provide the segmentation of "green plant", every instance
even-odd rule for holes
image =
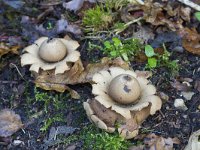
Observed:
[[[122,58],[126,61],[129,61],[141,51],[142,45],[139,40],[140,39],[130,39],[122,41],[119,38],[115,37],[114,37],[110,43],[110,41],[106,41],[102,44],[104,44],[103,53],[107,55],[108,57],[113,58],[121,57]]]
[[[111,134],[107,133],[104,131],[98,129],[92,125],[85,127],[77,134],[76,135],[72,135],[64,139],[63,142],[67,144],[78,141],[82,141],[83,143],[83,150],[127,150],[130,145],[131,147],[131,143],[128,141],[122,138],[117,134],[119,133]]]
[[[112,13],[110,9],[108,7],[104,8],[103,5],[98,5],[94,8],[89,9],[84,12],[84,16],[82,21],[84,26],[86,26],[87,30],[98,31],[103,29],[107,29],[110,24],[112,21]]]
[[[65,109],[65,105],[63,100],[67,97],[62,94],[55,94],[44,92],[39,91],[35,86],[34,92],[35,96],[35,98],[36,102],[40,102],[44,104],[44,109],[45,115],[47,119],[44,119],[43,123],[44,123],[42,127],[39,129],[42,131],[47,131],[48,129],[53,123],[58,122],[65,122],[65,120],[63,116],[60,113],[61,110]],[[49,113],[50,112],[52,113]]]
[[[147,63],[146,67],[152,69],[158,67],[165,67],[169,69],[172,74],[173,75],[177,75],[179,70],[179,66],[177,62],[179,61],[175,60],[170,60],[171,53],[168,52],[164,44],[163,43],[163,47],[164,51],[163,54],[157,54],[155,53],[153,47],[152,49],[151,45],[146,45],[145,48],[145,55],[146,55],[148,59],[148,63]]]
[[[123,7],[127,5],[128,4],[128,0],[106,0],[105,3],[105,5],[111,9],[115,9],[116,11],[121,9]]]
[[[128,149],[128,148],[131,144],[130,142],[120,137],[118,133],[112,134],[107,133],[104,131],[98,129],[92,125],[86,127],[84,127],[79,134],[78,136],[77,134],[77,138],[72,135],[70,138],[70,136],[64,141],[69,144],[69,140],[70,142],[74,142],[78,140],[78,139],[82,141],[83,143],[83,149],[86,150],[124,150]]]
[[[34,90],[35,98],[36,101],[44,102],[44,110],[47,114],[48,110],[48,106],[51,101],[53,97],[48,95],[46,92],[42,92],[38,91],[38,90],[35,86]]]
[[[200,20],[200,12],[196,12],[195,15],[195,16],[199,22]]]
[[[49,118],[48,117],[45,121],[44,119],[44,124],[40,129],[40,131],[46,132],[52,124],[58,121],[59,122],[64,122],[64,117],[61,115],[56,115],[56,116]]]

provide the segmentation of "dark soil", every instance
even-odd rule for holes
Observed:
[[[37,150],[50,149],[65,149],[68,145],[63,143],[50,146],[49,147],[45,145],[45,139],[48,138],[51,127],[56,127],[65,125],[73,127],[76,131],[68,134],[76,134],[85,126],[90,124],[82,105],[83,102],[92,97],[91,92],[91,86],[88,84],[84,84],[72,86],[70,87],[80,93],[81,99],[77,100],[70,98],[69,94],[65,91],[59,99],[64,107],[65,108],[56,110],[52,103],[48,107],[48,112],[44,113],[44,101],[35,101],[35,87],[28,67],[21,67],[20,62],[20,55],[8,54],[0,58],[0,109],[9,108],[13,110],[20,115],[24,126],[23,130],[16,132],[13,136],[6,139],[0,139],[0,149],[8,149],[12,150],[23,149]],[[178,59],[181,67],[178,77],[174,78],[169,75],[169,71],[165,68],[160,68],[154,71],[153,76],[150,80],[157,88],[158,92],[163,92],[169,96],[169,100],[164,103],[161,110],[154,115],[149,117],[142,125],[141,132],[148,133],[155,133],[164,137],[178,137],[181,142],[181,144],[174,147],[178,150],[183,149],[187,143],[190,135],[200,127],[200,113],[197,107],[200,105],[200,95],[198,90],[194,88],[195,82],[200,80],[200,57],[187,52],[186,50],[181,53],[177,52],[173,52],[172,58]],[[8,41],[8,38],[12,36],[19,37],[22,47],[27,45],[35,40],[38,36],[45,35],[33,30],[31,25],[24,25],[20,23],[22,16],[27,15],[32,17],[36,17],[44,10],[40,9],[34,9],[35,13],[31,13],[31,9],[39,7],[36,3],[33,2],[25,5],[22,9],[15,9],[0,3],[0,11],[1,15],[0,19],[1,25],[0,30],[0,41]],[[191,86],[191,91],[195,93],[191,100],[185,100],[180,91],[175,88],[170,84],[176,81],[183,81],[187,78],[192,79]],[[83,61],[90,62],[98,59],[103,56],[101,52],[96,51],[88,53],[86,49],[88,39],[80,42],[82,46],[79,50],[81,53]],[[62,114],[64,120],[60,121],[55,121],[46,131],[42,132],[40,130],[46,120],[57,114]],[[45,22],[59,19],[61,14],[65,11],[59,4],[54,7],[53,15],[47,17],[40,22],[45,23]],[[174,107],[174,100],[177,98],[183,98],[188,108],[186,111],[180,110]],[[131,63],[133,70],[139,69],[143,69],[145,65],[144,63]],[[48,91],[47,94],[51,96],[59,95],[61,94],[53,91]],[[15,145],[10,141],[18,140],[23,141],[23,144]],[[53,36],[61,37],[63,33],[55,35],[49,32],[46,36]],[[76,149],[81,149],[81,142],[76,145]],[[37,91],[42,93],[46,91],[37,88]],[[76,39],[80,41],[80,37],[75,36]],[[2,39],[3,35],[6,39]],[[23,52],[21,48],[20,53]]]

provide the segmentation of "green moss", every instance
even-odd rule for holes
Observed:
[[[84,26],[87,28],[86,31],[97,31],[105,29],[107,29],[112,21],[113,17],[112,19],[112,14],[110,10],[108,9],[110,8],[104,8],[103,5],[98,5],[94,8],[89,9],[84,12],[84,16],[82,21]]]
[[[53,123],[58,122],[65,122],[64,117],[64,116],[60,114],[56,114],[55,116],[48,118],[45,120],[44,119],[44,124],[40,129],[40,131],[46,132]]]
[[[39,129],[42,131],[47,131],[52,124],[58,122],[66,122],[66,120],[64,118],[63,114],[60,113],[62,110],[63,112],[65,108],[66,110],[66,101],[63,101],[70,95],[65,95],[62,93],[56,94],[58,93],[47,92],[45,91],[43,92],[39,90],[35,87],[34,92],[35,97],[35,101],[42,104],[43,106],[42,108],[45,114],[45,119],[43,120],[43,124],[41,128]]]
[[[78,141],[76,140],[81,140],[83,143],[83,149],[86,150],[127,150],[128,148],[131,144],[130,142],[120,137],[118,133],[110,134],[104,131],[98,129],[92,125],[85,127],[81,130],[79,134],[75,135],[77,136],[72,135],[65,139],[65,142],[68,144],[74,142]]]

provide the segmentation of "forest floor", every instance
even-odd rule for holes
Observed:
[[[154,16],[157,20],[151,21],[148,17],[140,22],[130,24],[127,28],[118,34],[111,32],[111,25],[101,33],[97,31],[94,35],[85,31],[86,27],[82,24],[83,12],[94,7],[98,4],[86,2],[75,11],[67,9],[66,2],[62,1],[53,1],[49,0],[41,1],[26,1],[18,0],[12,3],[8,0],[0,1],[0,43],[0,111],[6,108],[12,110],[22,118],[23,128],[7,137],[0,137],[0,149],[9,149],[13,150],[22,149],[38,150],[53,149],[65,149],[69,150],[78,149],[95,149],[95,146],[91,148],[87,145],[95,144],[95,140],[99,139],[94,135],[97,134],[111,138],[112,134],[106,134],[101,130],[93,126],[88,119],[84,109],[82,103],[93,97],[91,93],[92,87],[89,83],[70,85],[68,86],[80,95],[80,99],[73,99],[70,95],[68,91],[62,93],[51,90],[47,91],[35,86],[34,81],[35,79],[29,70],[29,66],[22,67],[20,60],[23,48],[29,45],[42,36],[63,38],[66,35],[70,36],[73,40],[77,40],[81,46],[77,49],[80,51],[83,64],[98,62],[105,56],[112,57],[95,47],[91,51],[91,43],[97,45],[102,45],[102,41],[110,41],[114,36],[122,40],[134,37],[143,39],[143,44],[150,44],[154,49],[162,48],[163,42],[170,55],[169,61],[177,60],[178,68],[169,67],[165,64],[159,64],[155,67],[147,67],[147,55],[144,59],[140,57],[135,59],[129,57],[130,67],[134,70],[147,70],[152,72],[151,80],[152,84],[156,86],[157,91],[163,102],[162,108],[154,115],[148,117],[142,124],[139,132],[139,136],[145,136],[153,133],[164,138],[178,138],[180,143],[172,145],[178,150],[184,149],[188,142],[190,135],[194,132],[200,129],[200,51],[199,47],[200,35],[200,22],[195,16],[195,10],[181,3],[172,1],[166,2],[160,2],[163,6],[159,8],[161,15],[157,13],[157,18]],[[130,9],[129,17],[125,16],[125,9],[121,8],[119,14],[115,15],[115,22],[120,22],[127,23],[143,11],[142,9]],[[127,141],[131,145],[143,145],[143,138],[139,137]],[[183,99],[187,109],[174,106],[175,99]],[[64,25],[70,25],[66,23],[70,23],[71,27],[63,28]],[[159,9],[153,7],[149,13],[153,13],[153,9]],[[135,33],[139,31],[140,35],[135,36]],[[119,12],[115,8],[114,13]],[[182,10],[181,15],[177,12]],[[169,14],[170,10],[174,14]],[[129,10],[130,5],[126,10]],[[60,25],[58,21],[62,22]]]

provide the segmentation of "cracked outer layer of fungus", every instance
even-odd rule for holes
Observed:
[[[31,45],[27,47],[22,51],[27,52],[21,56],[21,64],[22,66],[27,65],[31,65],[30,70],[38,73],[40,68],[44,70],[48,70],[55,69],[55,74],[64,73],[65,71],[70,69],[71,65],[71,63],[75,62],[79,59],[80,55],[80,53],[76,50],[79,46],[78,42],[70,39],[60,38],[54,38],[42,37],[37,40]]]
[[[91,99],[84,103],[84,108],[90,121],[97,125],[98,127],[107,131],[108,132],[114,132],[117,126],[118,131],[123,138],[129,139],[134,137],[138,134],[138,130],[139,126],[149,115],[153,115],[156,111],[161,109],[162,104],[161,99],[156,95],[156,88],[145,78],[138,73],[130,70],[125,70],[121,68],[117,67],[112,67],[107,70],[103,70],[97,73],[93,76],[93,80],[94,84],[92,86],[92,92],[95,96],[95,98]]]

